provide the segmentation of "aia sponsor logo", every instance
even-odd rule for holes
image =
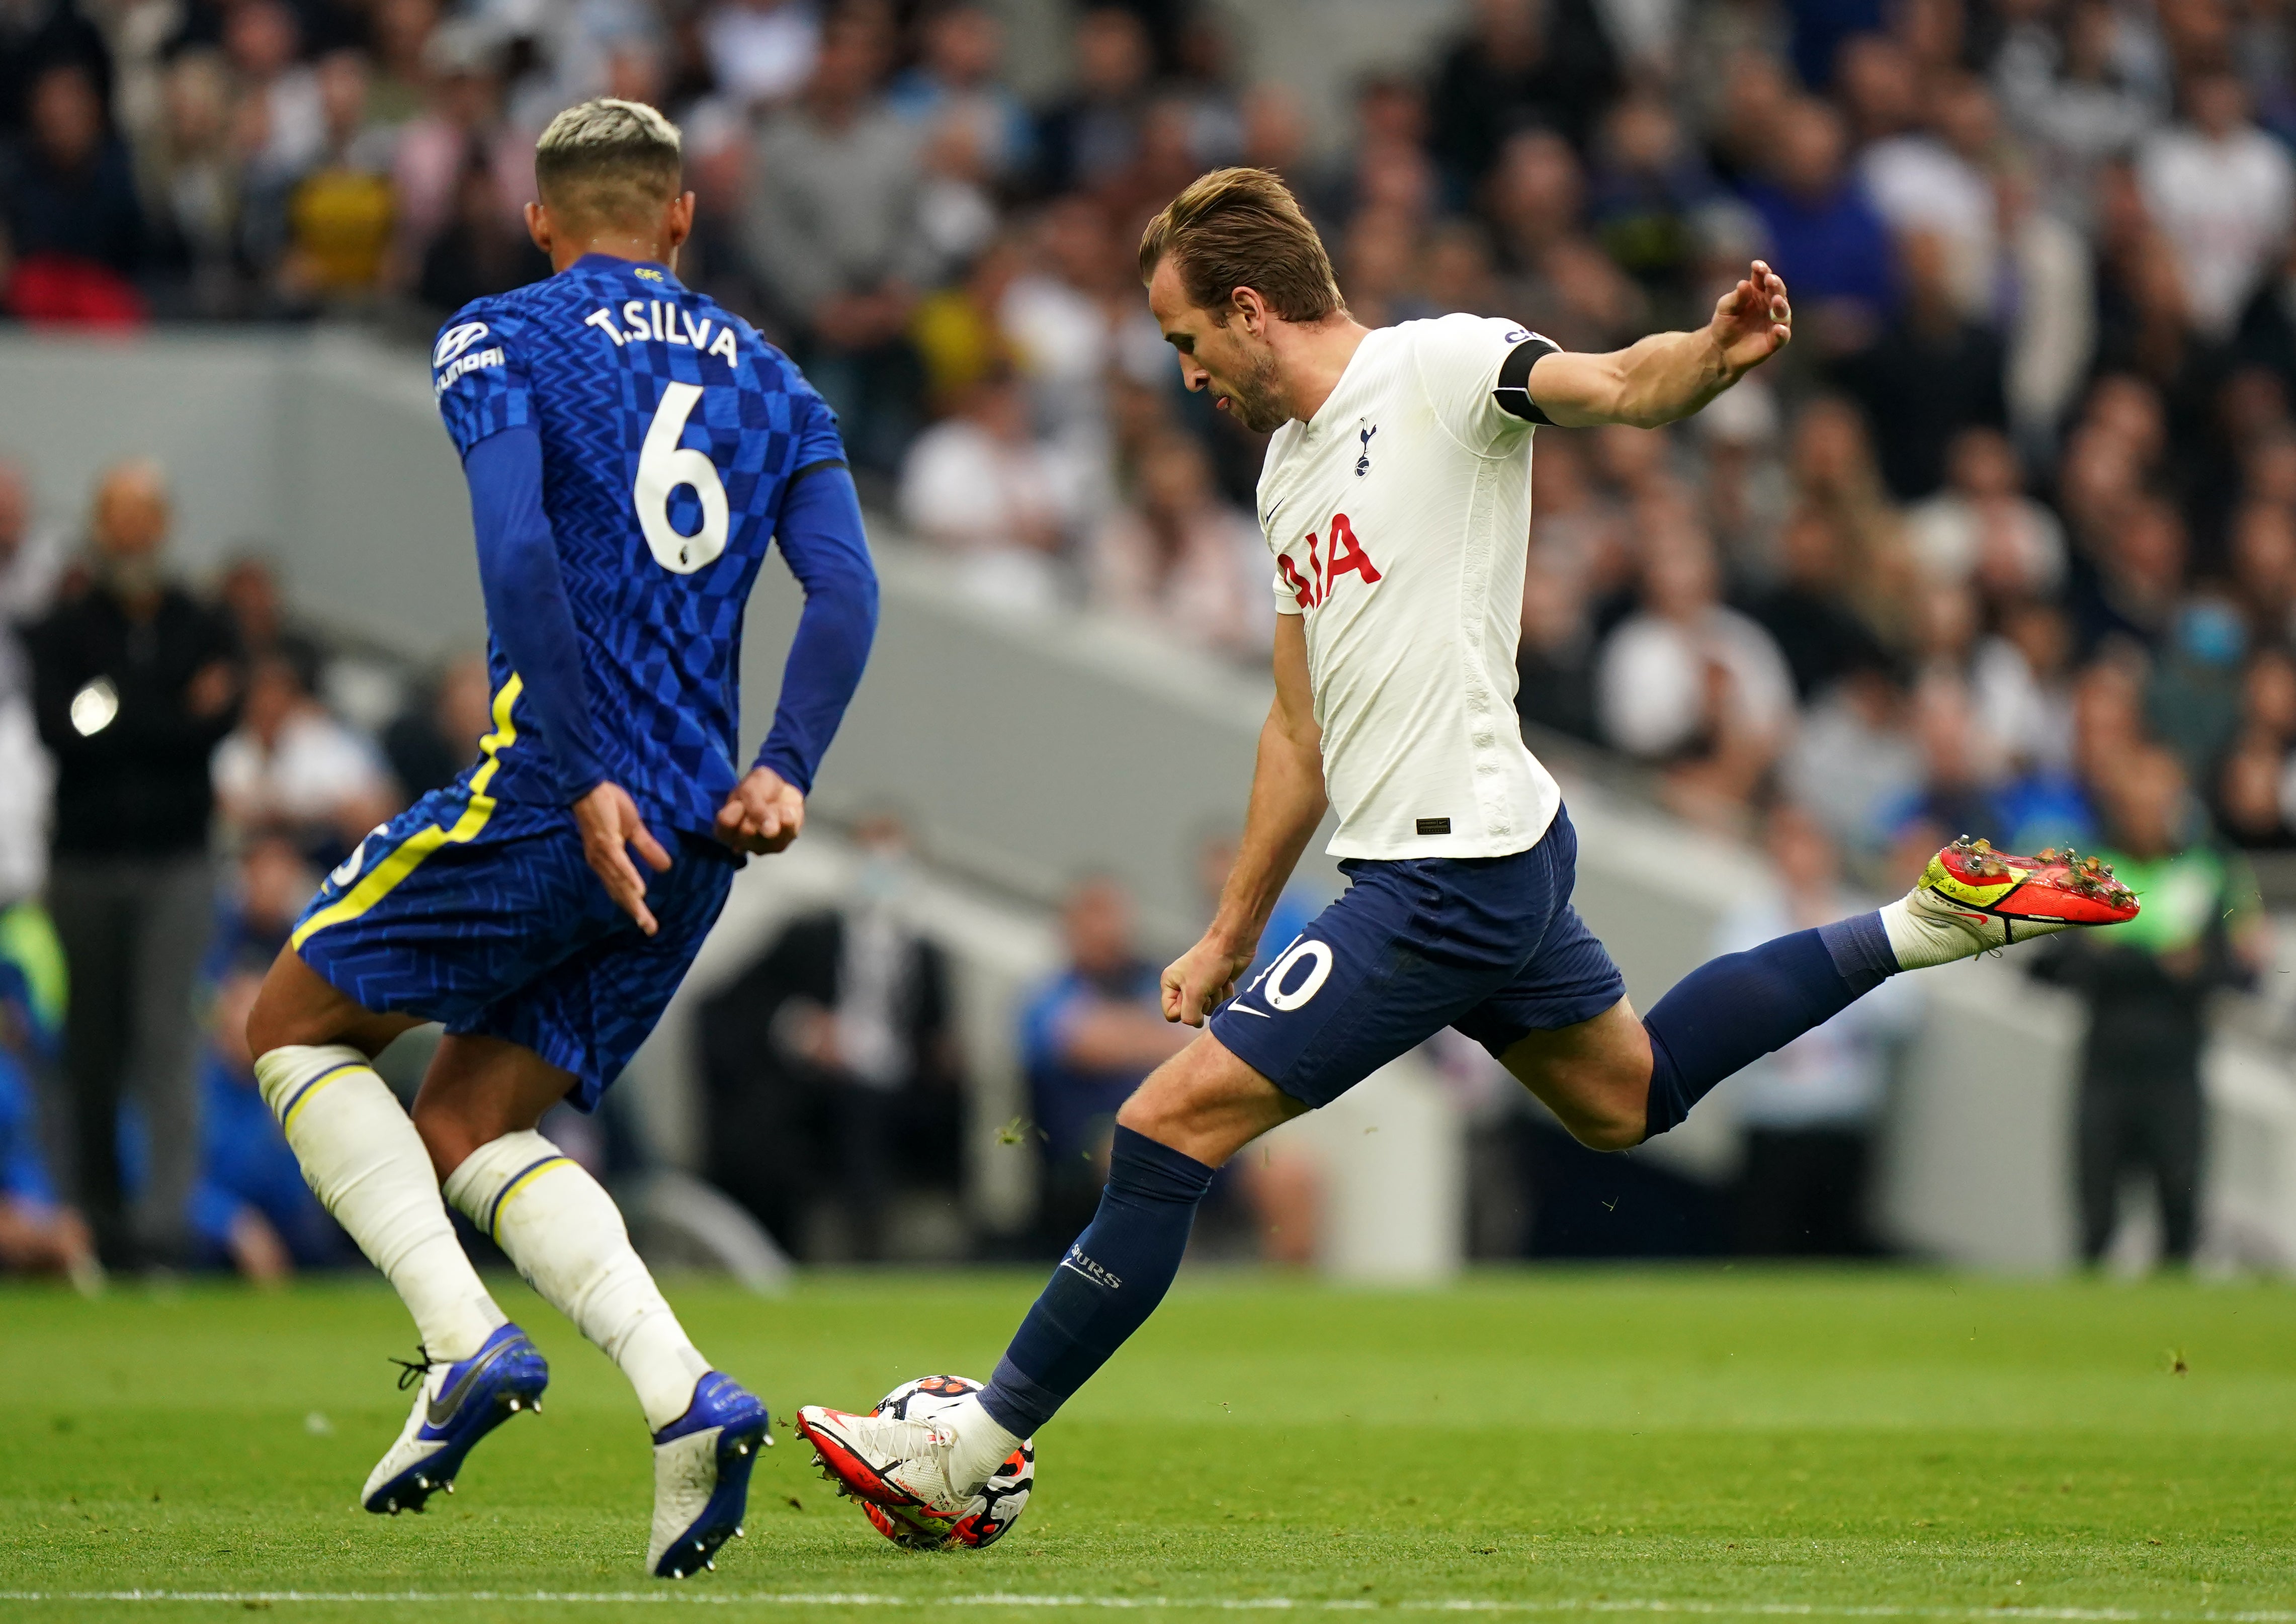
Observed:
[[[1329,526],[1327,559],[1324,541],[1312,530],[1304,537],[1308,555],[1308,570],[1304,576],[1289,552],[1277,555],[1278,574],[1303,609],[1317,608],[1328,601],[1341,577],[1354,572],[1366,584],[1376,584],[1382,577],[1362,546],[1344,513],[1332,514]]]

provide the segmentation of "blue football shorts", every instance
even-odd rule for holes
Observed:
[[[1259,977],[1215,1013],[1209,1028],[1223,1046],[1285,1092],[1313,1108],[1327,1104],[1367,1076],[1447,1025],[1500,1054],[1529,1031],[1562,1029],[1598,1016],[1625,996],[1621,973],[1571,906],[1578,840],[1566,812],[1559,809],[1544,838],[1526,851],[1488,859],[1346,860],[1340,866],[1351,883]]]
[[[589,1111],[652,1029],[722,908],[738,863],[730,849],[696,834],[665,840],[674,865],[663,874],[639,865],[659,932],[647,938],[611,899],[586,860],[578,827],[567,808],[497,802],[459,783],[432,791],[366,838],[322,886],[290,936],[293,950],[323,979],[366,1009],[441,1021],[450,1033],[491,1036],[523,1046],[579,1079],[569,1101]]]

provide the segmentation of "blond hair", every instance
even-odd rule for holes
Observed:
[[[1270,169],[1228,168],[1207,173],[1187,186],[1149,223],[1139,247],[1139,272],[1144,284],[1165,258],[1172,258],[1187,299],[1225,324],[1234,289],[1246,286],[1259,293],[1276,315],[1290,322],[1313,323],[1346,310],[1324,243],[1281,178]]]
[[[617,224],[639,224],[679,193],[682,174],[682,138],[678,128],[657,110],[639,103],[602,96],[564,110],[545,128],[536,148],[536,178],[540,199],[556,211]]]

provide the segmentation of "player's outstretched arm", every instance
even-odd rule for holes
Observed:
[[[1266,922],[1327,806],[1318,726],[1314,717],[1304,632],[1304,616],[1278,615],[1274,660],[1277,693],[1260,736],[1245,829],[1210,926],[1194,946],[1166,969],[1162,977],[1162,1007],[1167,1020],[1201,1027],[1213,1009],[1232,994],[1235,980],[1252,962]]]
[[[787,660],[775,717],[754,767],[718,811],[717,838],[736,849],[759,855],[779,852],[798,837],[804,821],[805,796],[863,674],[876,625],[880,594],[853,480],[842,460],[825,460],[799,472],[786,493],[775,531],[775,540],[806,597]],[[826,436],[825,449],[836,449],[833,436]]]
[[[1764,261],[1755,260],[1746,276],[1719,299],[1710,325],[1695,332],[1652,334],[1621,350],[1600,354],[1554,352],[1538,358],[1529,373],[1528,390],[1538,408],[1557,425],[1575,427],[1617,423],[1652,428],[1693,414],[1791,341],[1792,311],[1784,282]]]

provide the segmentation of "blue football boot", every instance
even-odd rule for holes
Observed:
[[[647,1567],[656,1577],[682,1578],[713,1563],[714,1552],[729,1538],[741,1535],[750,1479],[758,1448],[772,1445],[767,1407],[731,1377],[713,1371],[701,1377],[686,1414],[654,1434],[656,1497]]]
[[[432,1492],[453,1491],[454,1479],[466,1456],[489,1431],[522,1409],[538,1410],[549,1374],[545,1357],[516,1325],[506,1323],[495,1330],[472,1357],[450,1365],[426,1361],[408,1366],[401,1385],[417,1388],[412,1411],[402,1435],[373,1471],[361,1495],[365,1510],[381,1514],[422,1510]]]

